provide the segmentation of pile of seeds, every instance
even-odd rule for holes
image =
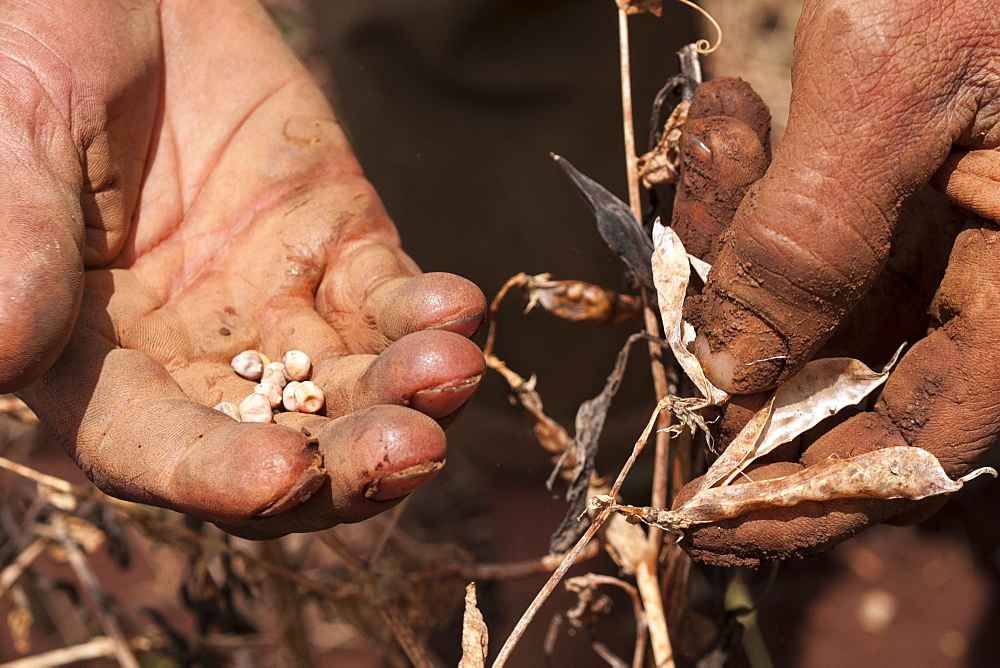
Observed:
[[[316,413],[323,407],[325,398],[322,390],[309,379],[312,368],[311,361],[306,353],[296,350],[286,352],[281,362],[271,362],[267,356],[257,350],[250,350],[239,353],[232,359],[231,366],[237,374],[246,379],[259,381],[252,393],[237,406],[230,402],[220,402],[214,408],[241,422],[274,422],[274,412],[282,410],[307,413]]]

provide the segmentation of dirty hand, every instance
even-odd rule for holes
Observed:
[[[771,464],[750,475],[761,479],[787,474],[831,456],[845,457],[896,444],[922,447],[936,455],[952,478],[967,473],[1000,431],[1000,167],[1000,16],[990,2],[807,0],[796,35],[790,120],[767,173],[749,190],[722,241],[702,299],[691,310],[698,331],[697,352],[712,382],[737,394],[771,389],[798,371],[813,356],[848,352],[880,367],[902,340],[912,344],[889,378],[872,411],[852,417],[811,444],[794,463]],[[688,547],[698,559],[727,565],[805,554],[827,548],[871,524],[892,519],[914,507],[908,502],[879,502],[854,499],[768,510],[690,532]],[[700,141],[709,156],[712,136]],[[923,188],[929,183],[951,201]]]
[[[422,274],[400,249],[396,232],[358,166],[325,100],[260,6],[250,0],[137,0],[126,2],[66,0],[7,4],[0,11],[0,172],[5,180],[0,208],[4,230],[0,262],[0,391],[18,391],[97,486],[115,496],[176,509],[217,523],[236,533],[258,538],[319,529],[377,514],[433,476],[446,456],[442,424],[470,398],[483,371],[482,355],[467,338],[481,322],[486,304],[478,288],[453,275]],[[276,424],[238,423],[210,407],[222,400],[239,402],[255,385],[235,375],[228,363],[233,354],[253,347],[277,359],[290,348],[306,351],[314,361],[313,379],[327,392],[323,415],[283,414]]]

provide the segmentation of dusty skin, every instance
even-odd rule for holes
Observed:
[[[7,3],[0,12],[0,106],[4,239],[0,252],[0,326],[0,391],[18,390],[92,480],[109,494],[188,512],[254,538],[318,529],[376,514],[433,476],[446,458],[443,427],[475,391],[484,368],[480,352],[467,338],[482,321],[485,305],[481,291],[457,276],[421,273],[400,248],[396,231],[360,170],[326,102],[259,5],[249,1],[136,1],[74,0],[69,2]],[[245,349],[258,349],[278,360],[286,350],[305,350],[315,362],[313,378],[328,395],[323,415],[282,415],[278,425],[240,424],[208,406],[244,398],[255,384],[234,374],[228,359]]]
[[[851,418],[792,456],[799,461],[765,464],[749,474],[758,479],[783,475],[833,456],[844,457],[894,445],[920,446],[937,456],[952,479],[967,474],[1000,433],[997,300],[1000,276],[1000,198],[998,42],[1000,21],[990,2],[945,3],[913,0],[906,2],[807,2],[796,35],[790,125],[765,175],[751,187],[731,222],[723,221],[720,250],[702,298],[688,308],[699,332],[698,353],[710,379],[723,389],[749,394],[776,386],[816,355],[850,355],[875,365],[884,364],[901,342],[911,344],[870,411]],[[841,541],[872,524],[894,518],[915,505],[907,501],[843,500],[761,511],[691,532],[686,545],[696,559],[732,565],[813,553]],[[744,407],[741,418],[724,417],[722,431],[729,433],[749,415]],[[749,395],[743,405],[756,408],[761,401]]]

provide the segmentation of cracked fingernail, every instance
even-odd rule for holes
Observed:
[[[422,462],[399,471],[381,476],[370,482],[365,486],[364,493],[365,498],[374,501],[388,501],[397,499],[410,493],[435,477],[445,464],[445,460],[439,461]]]

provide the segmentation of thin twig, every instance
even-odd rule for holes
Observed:
[[[387,603],[380,603],[375,606],[383,619],[392,631],[395,638],[415,668],[433,668],[433,664],[423,646],[417,638],[413,628],[395,605]]]
[[[116,652],[115,641],[107,636],[95,636],[86,642],[46,652],[0,664],[0,668],[50,668],[93,659],[114,657]],[[138,640],[132,644],[138,649],[149,649],[149,643]]]
[[[639,186],[639,180],[635,144],[630,65],[628,19],[627,12],[619,7],[619,49],[623,119],[623,132],[630,207],[637,221],[641,224],[643,219]],[[651,497],[653,507],[665,507],[667,502],[667,473],[669,457],[669,438],[664,434],[657,433],[656,441],[656,452],[654,462],[654,477]],[[668,389],[666,373],[664,368],[661,348],[650,342],[651,369],[657,401],[667,395]],[[652,306],[654,299],[644,287],[642,293],[644,307],[643,312],[646,331],[651,336],[658,337],[660,333],[659,319]],[[650,529],[650,549],[658,553],[662,533]],[[664,416],[664,428],[669,426],[669,417]]]
[[[606,506],[594,519],[590,527],[565,556],[559,566],[542,588],[517,623],[500,650],[493,666],[497,668],[504,666],[512,651],[543,604],[551,594],[587,544],[597,532],[608,518],[612,510],[612,506]]]
[[[66,527],[61,513],[56,513],[51,520],[56,539],[66,552],[69,563],[90,599],[103,629],[115,644],[114,654],[120,665],[126,668],[139,668],[139,665],[117,620],[106,608],[105,597],[81,549],[70,536]]]
[[[425,648],[418,639],[411,625],[402,614],[397,605],[387,602],[378,602],[374,606],[390,630],[399,645],[413,665],[420,668],[433,666]],[[331,530],[317,534],[321,541],[342,560],[352,575],[352,579],[359,580],[369,578],[369,569],[366,561],[354,555],[348,547]]]
[[[370,564],[376,562],[382,554],[390,539],[394,533],[410,498],[409,496],[382,517],[388,516],[377,541],[366,560]]]
[[[593,584],[604,584],[619,587],[628,594],[632,603],[636,627],[636,637],[633,655],[633,668],[641,668],[644,662],[645,648],[645,642],[648,627],[641,597],[638,589],[622,579],[606,575],[590,573],[573,579]]]
[[[52,540],[49,536],[40,536],[26,548],[20,552],[13,562],[12,562],[0,572],[0,599],[4,596],[8,590],[20,577],[25,569],[29,567],[38,556],[43,553]]]

